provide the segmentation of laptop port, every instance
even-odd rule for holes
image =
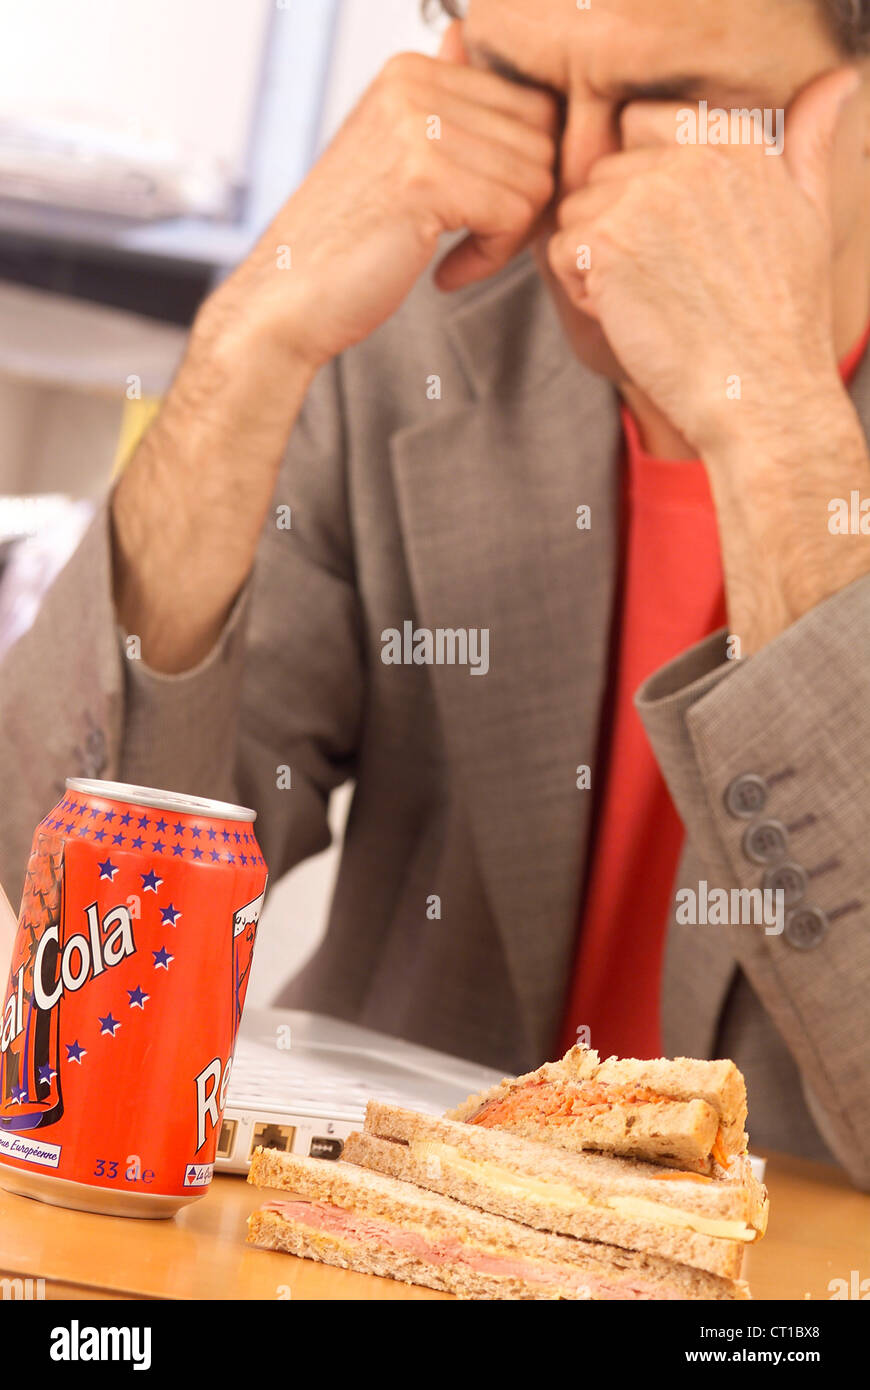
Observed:
[[[223,1119],[216,1149],[216,1158],[229,1158],[233,1152],[238,1124],[236,1120]]]
[[[257,1146],[287,1152],[291,1152],[296,1127],[280,1125],[276,1123],[266,1122],[254,1126],[249,1156],[253,1154]]]
[[[316,1136],[312,1138],[308,1155],[323,1159],[336,1160],[340,1158],[343,1148],[343,1141],[339,1139]]]

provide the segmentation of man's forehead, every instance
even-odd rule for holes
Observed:
[[[472,61],[512,80],[552,90],[565,97],[584,90],[619,102],[640,99],[690,100],[711,90],[752,91],[782,80],[785,49],[820,43],[811,21],[817,12],[809,0],[797,0],[795,5],[779,0],[646,0],[594,0],[588,11],[561,0],[472,0],[466,25],[466,44]]]

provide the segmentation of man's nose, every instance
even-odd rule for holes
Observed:
[[[611,102],[592,99],[576,99],[568,103],[560,156],[560,193],[561,198],[585,186],[590,170],[594,163],[605,155],[618,151],[621,145],[616,110]]]

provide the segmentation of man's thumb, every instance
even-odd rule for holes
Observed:
[[[800,92],[789,110],[785,128],[784,157],[792,176],[826,221],[830,218],[833,155],[840,119],[844,109],[861,85],[860,73],[853,67],[842,67],[819,76]]]
[[[465,49],[463,38],[463,26],[461,20],[454,20],[445,31],[439,52],[439,58],[450,63],[462,65],[468,65],[468,56]]]

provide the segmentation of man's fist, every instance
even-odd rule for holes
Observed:
[[[442,233],[467,230],[468,236],[449,254],[437,273],[441,288],[454,289],[496,273],[527,244],[553,194],[559,109],[554,98],[468,66],[458,23],[450,28],[438,59],[410,52],[390,59],[315,168],[279,214],[251,256],[218,293],[220,312],[246,320],[247,331],[286,343],[287,351],[316,367],[362,339],[395,312],[435,254]]]
[[[783,156],[774,156],[760,144],[682,146],[676,142],[678,107],[656,103],[634,103],[622,115],[623,150],[594,164],[585,187],[565,200],[557,211],[559,230],[549,244],[549,263],[570,301],[600,324],[627,377],[698,451],[717,448],[722,435],[738,429],[760,402],[778,398],[787,417],[789,382],[803,383],[815,373],[837,375],[832,320],[832,219],[829,169],[843,108],[858,85],[854,69],[841,69],[818,78],[796,99],[787,117]],[[743,410],[735,410],[733,392],[739,390]]]

